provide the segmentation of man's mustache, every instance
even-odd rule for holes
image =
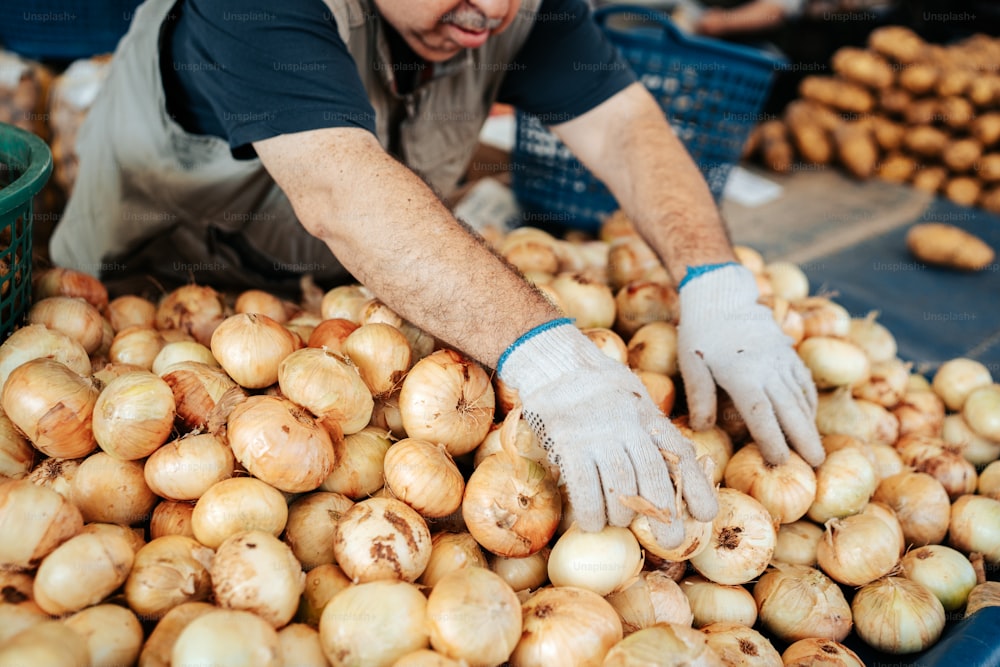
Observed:
[[[446,13],[441,18],[442,23],[452,24],[461,29],[469,31],[478,32],[496,29],[502,24],[502,19],[498,18],[489,18],[478,9],[471,7],[463,7],[457,10]]]

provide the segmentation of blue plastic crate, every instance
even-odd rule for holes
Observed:
[[[594,18],[657,101],[703,173],[716,200],[720,199],[731,168],[739,161],[745,141],[754,125],[758,123],[776,72],[786,64],[782,58],[757,49],[685,34],[662,11],[636,6],[618,5],[595,10]],[[605,186],[595,178],[534,115],[517,111],[515,144],[512,153],[512,188],[527,221],[552,221],[560,225],[594,232],[605,217],[619,206]]]
[[[68,61],[113,52],[118,42],[127,30],[139,0],[4,0],[0,5],[0,47],[30,59],[45,61]]]

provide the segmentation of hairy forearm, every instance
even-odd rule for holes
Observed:
[[[581,117],[555,127],[555,131],[587,167],[606,184],[640,233],[659,255],[673,278],[679,282],[688,266],[734,260],[730,240],[708,187],[699,169],[669,126],[662,111],[643,86],[637,83],[626,89]]]
[[[503,350],[524,332],[560,315],[551,303],[451,215],[429,187],[411,171],[384,153],[372,136],[361,130],[331,129],[284,136],[256,143],[259,157],[291,201],[299,220],[313,235],[323,240],[347,269],[400,316],[492,368]]]

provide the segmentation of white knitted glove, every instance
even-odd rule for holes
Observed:
[[[695,458],[695,449],[652,401],[640,379],[630,369],[601,352],[570,320],[562,319],[537,327],[520,338],[501,356],[497,370],[503,382],[518,391],[524,416],[556,465],[566,486],[577,522],[583,530],[596,531],[608,524],[627,527],[636,514],[619,499],[640,496],[662,512],[663,521],[649,517],[655,540],[666,548],[677,546],[685,536],[682,522],[676,519],[677,504],[671,474],[677,479],[690,514],[700,521],[712,520],[718,509],[714,488]]]
[[[753,274],[744,266],[732,263],[699,267],[690,270],[680,287],[680,322],[678,328],[678,361],[686,395],[691,427],[699,431],[715,424],[717,403],[716,384],[729,394],[766,460],[774,464],[786,462],[789,452],[787,441],[812,466],[820,465],[825,456],[816,425],[817,390],[810,373],[792,346],[791,339],[782,332],[769,308],[758,303],[759,292]]]

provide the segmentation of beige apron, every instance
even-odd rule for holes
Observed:
[[[114,293],[194,282],[224,289],[260,288],[293,293],[301,274],[311,273],[322,286],[351,279],[324,243],[309,235],[296,220],[288,201],[258,160],[235,160],[223,138],[187,134],[167,113],[160,74],[159,45],[163,24],[178,0],[147,0],[138,8],[129,30],[116,49],[105,84],[80,131],[76,148],[80,159],[79,175],[71,198],[50,242],[50,256],[57,265],[73,268],[101,278]],[[372,0],[325,0],[356,64],[376,115],[376,132],[383,147],[389,148],[391,118],[403,118],[398,129],[400,158],[445,197],[454,191],[475,149],[478,135],[498,92],[505,70],[527,37],[541,0],[525,0],[512,26],[479,49],[466,51],[438,67],[442,74],[403,99],[392,92],[388,50]]]

